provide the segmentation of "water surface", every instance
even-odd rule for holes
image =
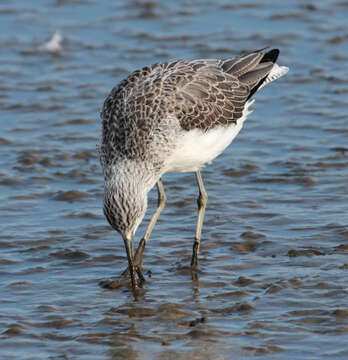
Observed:
[[[0,358],[9,359],[342,359],[348,357],[347,251],[348,173],[347,143],[348,93],[348,7],[345,1],[225,1],[129,1],[64,0],[8,1],[0,1],[0,232]],[[121,237],[109,227],[102,213],[103,179],[95,148],[100,134],[99,112],[105,97],[113,86],[134,69],[156,62],[179,58],[228,57],[246,49],[258,49],[266,46],[281,48],[280,63],[291,67],[289,74],[257,94],[253,112],[238,137],[224,153],[202,172],[209,198],[203,231],[198,280],[192,280],[188,269],[195,227],[197,190],[193,174],[166,175],[163,179],[168,201],[145,251],[144,260],[147,281],[144,292],[135,303],[129,288],[105,289],[98,285],[100,280],[117,277],[127,265]],[[61,52],[48,52],[43,46],[58,30],[63,38]],[[156,190],[150,193],[150,204],[146,218],[136,234],[139,240],[156,205]]]

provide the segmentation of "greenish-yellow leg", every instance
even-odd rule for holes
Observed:
[[[134,264],[137,273],[139,277],[140,283],[144,283],[145,279],[142,273],[142,258],[145,247],[148,240],[151,234],[160,214],[165,206],[166,202],[166,197],[162,181],[160,178],[157,183],[158,199],[157,208],[154,214],[151,219],[144,236],[139,243],[134,259]],[[124,274],[128,273],[128,268],[124,273]]]
[[[200,170],[196,171],[196,178],[199,189],[199,196],[197,200],[198,208],[198,215],[197,222],[195,239],[194,243],[191,264],[191,268],[196,268],[198,261],[198,257],[202,230],[204,215],[208,197],[206,190],[205,190]]]

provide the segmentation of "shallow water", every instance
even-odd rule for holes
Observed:
[[[272,359],[343,359],[348,357],[347,249],[348,177],[348,100],[348,2],[338,0],[273,2],[267,1],[179,1],[175,2],[70,0],[4,1],[0,2],[0,201],[0,359],[7,359]],[[192,280],[188,269],[196,219],[196,187],[193,174],[169,174],[163,178],[168,201],[145,251],[144,262],[147,281],[142,295],[135,302],[129,288],[103,289],[98,281],[118,276],[126,265],[125,252],[120,236],[109,227],[102,213],[103,180],[95,148],[100,134],[99,112],[106,95],[115,84],[133,70],[144,65],[175,58],[227,57],[245,50],[266,47],[280,47],[279,63],[291,67],[289,74],[257,94],[253,112],[238,137],[224,153],[202,172],[209,198],[203,231],[198,280]],[[58,29],[63,36],[62,50],[57,53],[49,52],[42,47]],[[153,189],[147,217],[137,233],[139,239],[156,205],[156,193]]]

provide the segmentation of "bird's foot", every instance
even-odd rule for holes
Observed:
[[[111,289],[116,289],[126,287],[131,287],[130,276],[129,268],[127,267],[121,274],[118,278],[101,280],[99,284],[102,288]],[[138,288],[142,288],[144,283],[146,282],[146,281],[142,272],[142,264],[140,264],[135,266],[136,273],[138,276],[136,287]]]
[[[142,263],[138,265],[135,265],[135,269],[138,276],[137,282],[137,286],[141,288],[146,281],[142,271]],[[129,282],[130,274],[128,266],[122,273],[122,276],[123,278],[128,280]]]
[[[198,281],[198,269],[197,262],[194,266],[192,263],[190,267],[191,277],[193,281]]]

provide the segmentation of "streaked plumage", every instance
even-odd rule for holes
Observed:
[[[133,288],[137,287],[135,272],[138,267],[138,273],[141,278],[141,254],[135,261],[133,254],[133,236],[145,213],[147,205],[147,194],[165,172],[196,171],[201,195],[204,189],[200,176],[199,169],[211,161],[227,147],[240,130],[245,119],[249,112],[250,98],[259,88],[285,74],[289,69],[274,64],[280,51],[275,49],[265,53],[258,51],[247,53],[231,59],[215,60],[180,60],[152,65],[134,72],[113,89],[105,101],[101,115],[103,128],[100,154],[105,180],[104,212],[110,224],[122,234],[126,245]],[[199,246],[200,230],[197,224],[196,242]]]

